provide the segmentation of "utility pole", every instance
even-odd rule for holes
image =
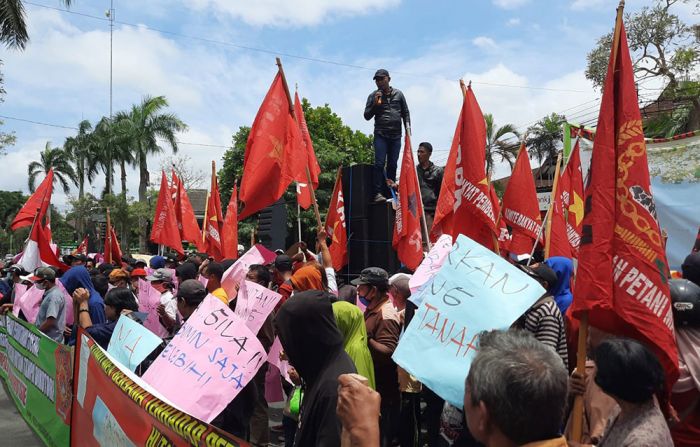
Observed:
[[[109,88],[109,108],[110,126],[111,128],[113,117],[113,35],[115,16],[115,12],[113,4],[114,0],[110,0],[110,8],[106,13],[107,18],[108,16],[110,27],[110,65]],[[113,139],[110,129],[109,150],[109,174],[107,180],[113,183]],[[107,189],[112,194],[112,185],[110,184]]]

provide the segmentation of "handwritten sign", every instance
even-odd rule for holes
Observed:
[[[265,350],[255,336],[238,316],[214,296],[209,294],[184,324],[172,340],[145,373],[143,379],[184,411],[206,422],[212,421],[254,376],[267,357]]]
[[[169,334],[168,330],[161,324],[157,311],[157,308],[160,304],[161,294],[151,286],[150,282],[140,279],[139,280],[138,293],[139,311],[145,312],[149,315],[143,325],[157,336],[163,338]]]
[[[446,257],[452,248],[452,236],[443,233],[432,247],[412,276],[409,281],[409,287],[412,295],[409,299],[417,305],[421,303],[416,301],[418,290],[432,279],[442,266]]]
[[[157,347],[161,344],[162,340],[154,334],[151,331],[132,319],[125,316],[121,316],[118,320],[108,346],[108,352],[118,361],[123,365],[132,371]]]
[[[21,309],[28,322],[34,324],[36,320],[44,293],[44,290],[38,289],[37,287],[31,286],[20,296],[16,295],[15,303],[13,307],[13,313],[17,318]]]
[[[253,333],[257,334],[270,313],[281,299],[281,295],[257,283],[245,280],[241,285],[236,300],[236,305],[235,312],[246,324]]]
[[[519,317],[544,293],[544,289],[534,280],[488,249],[464,236],[460,235],[433,280],[417,293],[421,303],[393,355],[394,361],[451,404],[462,409],[464,393],[464,382],[476,350],[477,337],[480,331],[507,328]]]
[[[241,257],[237,259],[235,263],[224,272],[221,283],[222,287],[230,297],[236,295],[236,286],[241,284],[245,279],[247,273],[251,265],[258,264],[265,264],[273,261],[275,257],[274,253],[266,249],[264,246],[257,244],[252,247],[245,253]]]

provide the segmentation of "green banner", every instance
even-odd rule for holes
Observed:
[[[72,367],[71,363],[72,355],[71,349],[54,341],[43,334],[34,326],[18,319],[11,315],[0,316],[0,375],[5,381],[19,412],[28,424],[48,447],[64,447],[70,445],[70,425],[72,394],[71,387]]]

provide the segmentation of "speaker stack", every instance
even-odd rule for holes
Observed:
[[[276,202],[260,211],[258,218],[258,225],[257,240],[264,246],[272,251],[279,249],[285,250],[287,225],[287,213],[284,198],[282,197]]]

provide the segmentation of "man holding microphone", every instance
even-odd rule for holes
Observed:
[[[374,146],[375,154],[373,184],[374,202],[381,202],[387,200],[383,194],[385,184],[390,187],[395,187],[397,163],[401,149],[402,122],[410,135],[410,113],[404,96],[401,91],[388,85],[391,79],[387,70],[381,68],[375,72],[374,79],[378,89],[369,95],[364,113],[365,120],[375,117],[374,130]]]

